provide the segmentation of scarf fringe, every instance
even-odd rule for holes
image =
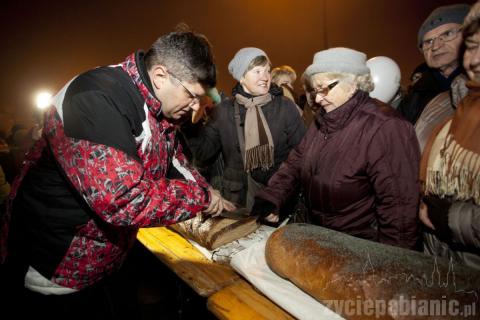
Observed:
[[[455,195],[457,200],[466,200],[473,199],[476,205],[480,205],[480,155],[473,152],[462,147],[454,140],[450,133],[446,138],[445,147],[440,152],[439,162],[435,166],[435,168],[428,167],[426,181],[426,192],[436,194],[442,196],[450,196]]]
[[[261,145],[250,149],[246,150],[245,169],[246,172],[251,172],[252,169],[260,168],[263,170],[267,170],[273,166],[274,162],[274,148],[269,145]]]

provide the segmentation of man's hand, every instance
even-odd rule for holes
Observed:
[[[210,203],[207,209],[203,211],[205,213],[214,216],[218,216],[224,210],[231,211],[235,209],[236,209],[235,205],[231,202],[223,198],[218,190],[216,190],[210,187],[209,189],[210,193],[211,199]]]

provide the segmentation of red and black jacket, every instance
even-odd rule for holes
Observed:
[[[69,288],[81,289],[99,281],[106,275],[119,268],[135,239],[138,228],[171,224],[193,217],[209,204],[208,184],[197,172],[189,166],[176,137],[176,126],[161,116],[161,103],[153,96],[149,80],[143,62],[143,52],[130,55],[122,65],[98,68],[80,75],[67,84],[55,97],[54,104],[46,113],[43,135],[27,156],[22,172],[14,183],[10,197],[12,204],[3,217],[2,237],[6,237],[10,220],[10,245],[24,261],[53,282]],[[181,173],[185,179],[167,179],[167,172],[174,169]]]

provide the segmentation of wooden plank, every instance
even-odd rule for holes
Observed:
[[[259,292],[244,280],[239,280],[233,284],[210,296],[207,301],[207,307],[212,313],[220,319],[240,320],[257,319],[270,319],[274,320],[289,319],[294,319],[292,316],[269,300],[269,299]]]
[[[186,240],[179,234],[165,227],[157,227],[155,228],[143,228],[139,230],[137,238],[141,243],[161,260],[166,265],[172,270],[196,292],[201,296],[207,297],[241,278],[230,266],[215,263],[209,260]]]

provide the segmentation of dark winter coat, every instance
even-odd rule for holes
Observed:
[[[184,131],[191,149],[197,162],[205,164],[212,163],[221,152],[224,162],[223,185],[222,195],[227,199],[242,205],[246,205],[247,185],[247,178],[242,159],[234,114],[234,98],[228,98],[214,108],[211,117],[204,127]],[[262,107],[263,112],[271,132],[274,144],[274,166],[268,170],[256,169],[252,171],[252,177],[261,184],[266,184],[269,179],[287,157],[292,148],[296,146],[304,136],[306,129],[295,104],[289,99],[283,96],[280,89],[273,85],[270,91],[273,100]],[[245,106],[239,105],[240,121],[242,133],[246,112]],[[242,90],[237,85],[236,90]]]
[[[462,69],[458,68],[447,78],[443,77],[438,70],[429,68],[424,72],[423,72],[421,77],[409,90],[400,103],[397,109],[410,123],[415,124],[426,106],[433,98],[442,92],[449,90],[451,84],[455,77],[459,75],[462,71]]]
[[[328,113],[321,109],[302,142],[293,150],[288,158],[277,172],[270,180],[267,187],[257,195],[261,200],[269,202],[279,209],[283,204],[283,200],[302,186],[305,193],[306,201],[312,223],[363,238],[403,247],[413,248],[418,238],[417,209],[420,191],[418,181],[419,153],[418,143],[412,125],[405,120],[392,108],[370,97],[364,91],[358,91],[347,103]]]

